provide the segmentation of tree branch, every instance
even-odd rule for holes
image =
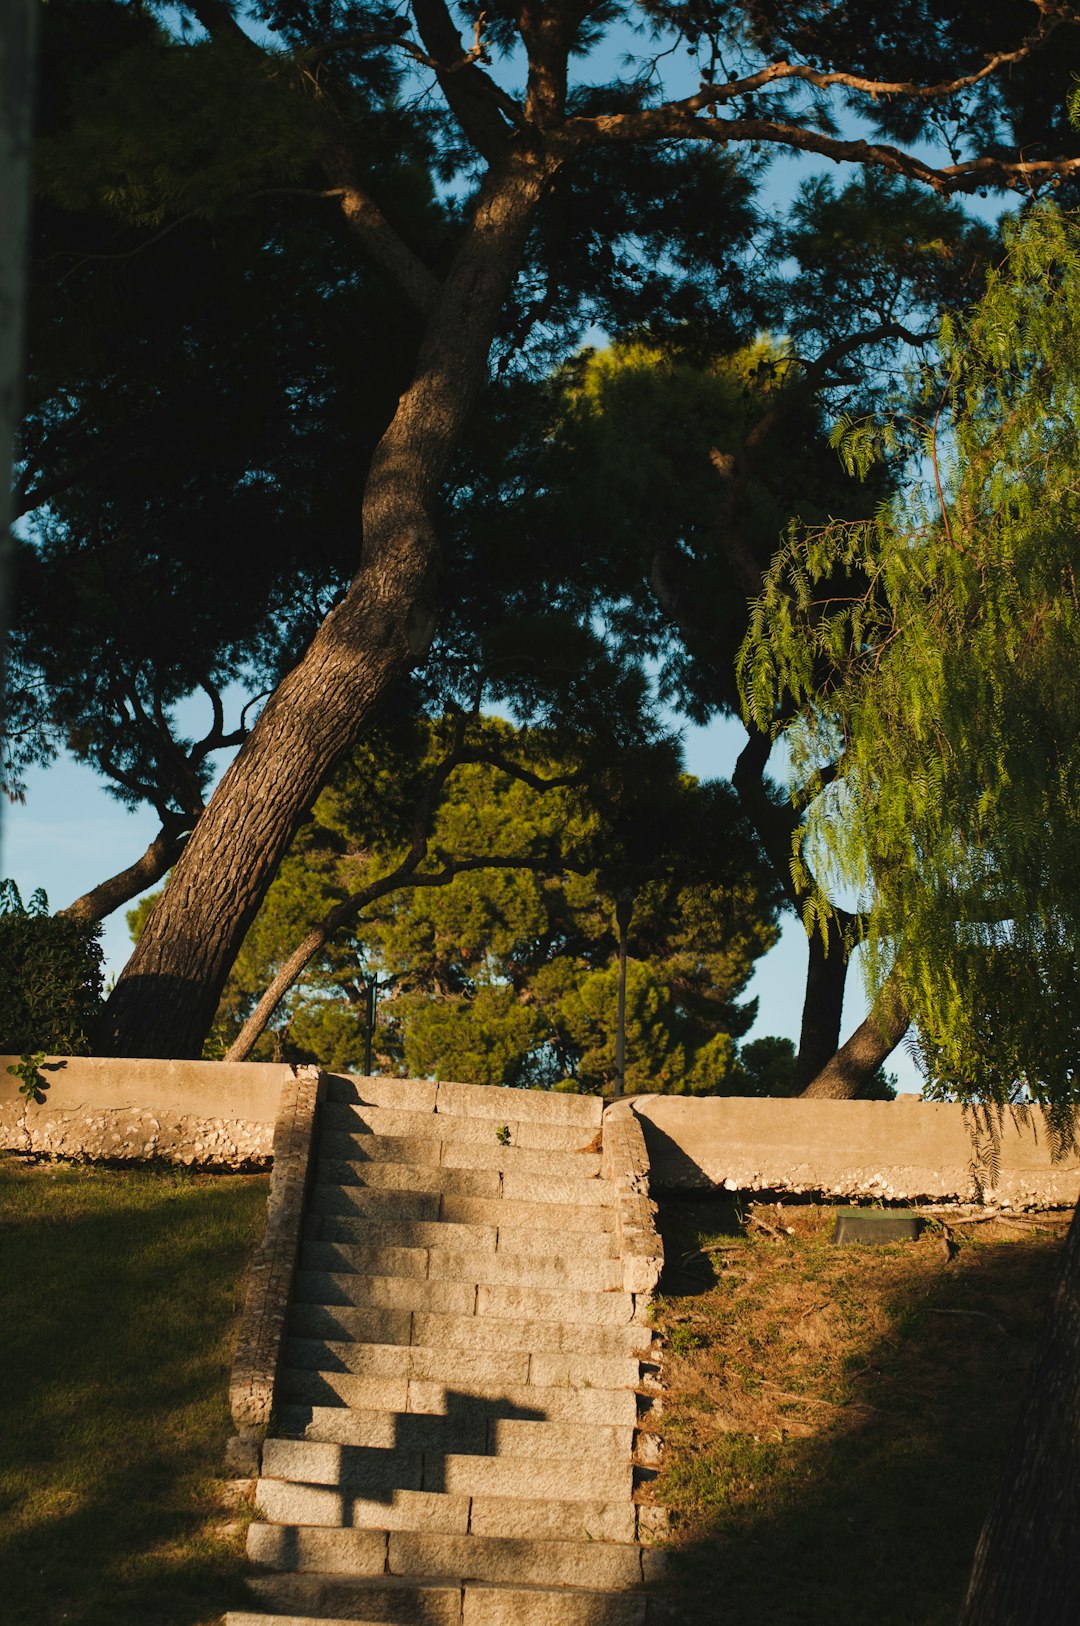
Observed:
[[[704,83],[698,93],[684,104],[701,108],[752,93],[769,85],[793,81],[804,82],[823,89],[839,86],[864,94],[871,99],[899,97],[920,100],[944,99],[976,85],[1002,68],[1024,60],[1037,50],[1062,23],[1076,21],[1075,12],[1063,10],[1051,18],[1042,11],[1039,26],[1014,51],[994,53],[977,72],[929,85],[922,85],[915,81],[894,81],[876,80],[841,71],[820,71],[806,64],[794,64],[784,61],[773,63],[753,74],[721,84]]]
[[[486,60],[478,27],[475,56],[463,48],[459,34],[444,0],[412,0],[413,15],[428,55],[427,63],[435,73],[446,102],[467,138],[490,163],[506,151],[511,136],[507,118],[520,119],[520,111],[493,82],[476,64],[477,60]]]
[[[394,872],[340,901],[305,937],[282,964],[223,1059],[232,1062],[246,1059],[284,996],[314,957],[343,925],[348,924],[373,902],[397,890],[444,887],[463,874],[487,870],[574,868],[570,865],[555,866],[547,860],[529,855],[513,855],[470,858],[450,861],[439,871],[416,874],[411,859],[406,859]]]
[[[164,821],[161,829],[142,854],[134,863],[80,896],[68,907],[57,912],[61,917],[87,923],[101,920],[160,880],[176,860],[186,835],[194,825],[195,819],[178,814]]]
[[[802,1093],[802,1098],[827,1099],[853,1099],[864,1081],[873,1074],[897,1046],[910,1025],[910,1017],[900,995],[898,981],[894,973],[885,983],[866,1018]]]
[[[752,141],[816,154],[838,163],[847,162],[883,169],[923,183],[942,195],[973,191],[983,185],[1016,186],[1080,172],[1080,158],[1014,161],[985,157],[938,168],[892,145],[859,139],[847,140],[778,120],[751,118],[718,119],[698,117],[698,97],[627,113],[572,117],[563,124],[559,135],[569,144],[708,139],[725,145]]]

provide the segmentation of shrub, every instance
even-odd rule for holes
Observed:
[[[0,1053],[19,1054],[43,1051],[56,1054],[87,1054],[91,1052],[93,1031],[102,1006],[102,955],[99,924],[79,922],[49,914],[45,892],[36,889],[25,906],[13,880],[0,881]]]

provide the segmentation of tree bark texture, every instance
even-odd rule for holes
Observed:
[[[429,320],[412,381],[374,454],[364,493],[362,563],[347,595],[323,623],[303,659],[279,685],[194,830],[109,1000],[103,1022],[103,1043],[114,1055],[198,1057],[229,970],[303,814],[310,807],[336,760],[353,744],[389,690],[425,652],[434,629],[438,551],[431,513],[440,486],[481,384],[498,315],[517,270],[530,220],[558,165],[554,157],[515,146],[491,172],[481,190],[474,215]]]
[[[854,1099],[861,1087],[887,1058],[906,1033],[911,1020],[892,983],[886,982],[869,1014],[851,1036],[801,1093],[804,1098],[833,1099]]]
[[[795,1094],[802,1094],[835,1056],[839,1047],[843,1006],[849,962],[842,932],[834,918],[827,925],[828,939],[824,940],[817,930],[808,939],[809,956],[798,1053],[795,1070]]]
[[[996,1494],[979,1541],[959,1626],[1074,1626],[1080,1615],[1080,1288],[1080,1210],[1066,1239],[1057,1283],[1039,1341],[1027,1397],[1014,1432]]]

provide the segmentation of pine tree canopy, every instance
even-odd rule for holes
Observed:
[[[380,1068],[401,1074],[550,1087],[565,1083],[601,1090],[613,1075],[618,940],[613,915],[616,895],[625,888],[633,894],[627,1009],[627,1089],[709,1094],[738,1088],[738,1040],[753,1022],[757,1002],[740,1000],[756,959],[777,939],[774,890],[727,785],[698,783],[680,772],[677,757],[665,742],[597,762],[594,744],[572,756],[564,743],[490,718],[468,725],[475,748],[492,760],[465,760],[446,780],[415,881],[382,897],[325,947],[286,998],[258,1051],[355,1071],[363,1064],[363,978],[377,975],[381,985],[375,1052]],[[316,917],[399,863],[421,789],[446,748],[451,719],[430,725],[414,721],[370,740],[337,774],[294,844],[244,944],[218,1013],[212,1047],[223,1051],[283,958]],[[460,873],[447,886],[429,884],[449,863],[490,865]],[[382,829],[372,830],[371,806],[383,808]],[[564,780],[547,790],[532,781]],[[131,918],[136,933],[147,911]]]

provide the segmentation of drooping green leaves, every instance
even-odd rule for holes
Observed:
[[[808,808],[809,845],[822,876],[860,892],[872,907],[869,961],[878,983],[893,967],[923,1035],[930,1076],[975,1098],[1008,1099],[1019,1085],[1050,1101],[1072,1100],[1076,1086],[1080,835],[1080,692],[1074,679],[1080,653],[1080,239],[1075,222],[1045,205],[1008,227],[1006,256],[974,310],[943,323],[936,357],[913,383],[914,408],[882,425],[844,426],[840,444],[856,462],[878,448],[904,464],[902,493],[871,522],[794,535],[771,573],[741,659],[746,706],[766,726],[781,695],[802,708],[788,735],[798,780],[835,758],[839,779]],[[825,587],[837,572],[858,571],[861,591]]]

